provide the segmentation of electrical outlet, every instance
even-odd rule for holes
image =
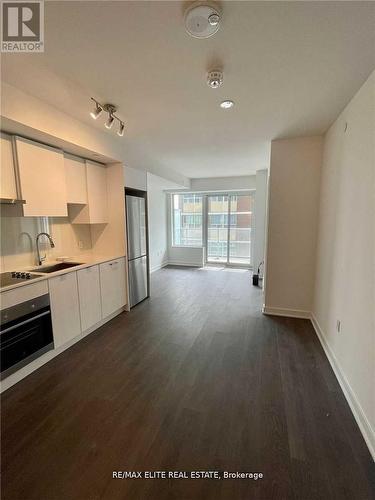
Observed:
[[[336,330],[339,334],[341,330],[341,321],[339,320],[337,320],[336,325]]]
[[[79,239],[78,244],[79,249],[83,249],[84,245],[82,240],[80,240]]]

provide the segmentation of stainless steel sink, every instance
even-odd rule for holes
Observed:
[[[47,266],[42,266],[36,269],[30,270],[30,272],[39,273],[50,273],[82,265],[82,263],[72,262],[63,262],[59,263]]]

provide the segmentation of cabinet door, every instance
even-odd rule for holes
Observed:
[[[107,193],[106,170],[105,166],[91,162],[86,161],[87,173],[87,189],[88,195],[89,215],[90,223],[108,223],[107,202]]]
[[[55,347],[61,346],[81,333],[78,287],[77,284],[77,272],[71,272],[66,274],[49,279],[49,286],[53,331]]]
[[[102,316],[104,318],[115,312],[126,304],[126,294],[125,259],[121,258],[106,263],[100,264],[100,278],[101,288],[102,310]]]
[[[13,158],[12,146],[11,137],[7,135],[2,133],[1,136],[1,161],[0,180],[1,178],[0,187],[0,198],[9,199],[18,199],[17,193],[15,175],[15,170]]]
[[[77,206],[71,205],[69,211],[70,220],[74,224],[102,224],[108,222],[107,197],[107,188],[106,167],[100,164],[88,161],[86,161],[87,200],[87,205],[83,206]]]
[[[93,266],[77,271],[78,285],[81,323],[81,327],[83,332],[93,326],[100,321],[102,317],[101,310],[101,298],[99,272],[99,266]]]
[[[86,169],[85,161],[69,155],[64,155],[64,161],[66,180],[67,199],[67,203],[76,204],[87,204],[87,192]]]
[[[26,202],[24,209],[24,216],[67,216],[66,186],[63,153],[59,150],[31,141],[17,137],[16,142],[17,156],[22,195]]]

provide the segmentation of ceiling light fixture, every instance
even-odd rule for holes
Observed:
[[[207,83],[209,87],[215,89],[220,87],[223,83],[223,74],[221,70],[213,70],[207,73]]]
[[[115,120],[119,121],[119,129],[117,133],[121,138],[124,134],[125,124],[122,119],[121,119],[115,114],[117,110],[116,106],[108,103],[103,105],[95,99],[91,97],[91,99],[95,104],[95,108],[90,114],[92,118],[96,120],[103,111],[108,113],[108,117],[104,125],[107,129],[111,129]]]
[[[233,107],[234,106],[234,102],[231,100],[225,100],[220,103],[220,107],[224,109],[229,109]]]

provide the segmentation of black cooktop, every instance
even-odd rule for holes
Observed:
[[[40,276],[33,273],[27,272],[6,272],[0,274],[0,286],[1,288],[9,286],[20,282],[27,281],[40,277]]]

